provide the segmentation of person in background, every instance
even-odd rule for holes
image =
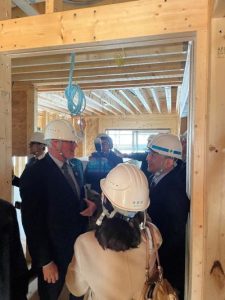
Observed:
[[[44,157],[45,153],[45,149],[46,145],[44,139],[44,134],[41,132],[37,132],[34,132],[30,140],[29,146],[30,150],[30,157],[25,167],[29,167],[30,166],[36,162]],[[19,187],[20,179],[20,178],[14,175],[14,172],[12,175],[12,185],[15,186]]]
[[[26,295],[28,291],[28,271],[22,247],[20,240],[20,236],[16,213],[15,209],[12,204],[4,200],[0,199],[0,300],[25,300],[27,299]]]
[[[96,151],[92,153],[87,164],[85,171],[85,181],[86,183],[91,185],[91,189],[99,193],[101,193],[100,182],[101,179],[106,177],[110,170],[112,169],[119,164],[123,162],[122,158],[118,157],[112,150],[113,146],[113,142],[111,138],[106,134],[102,133],[97,136],[94,142],[96,150]]]
[[[141,161],[141,164],[140,169],[143,171],[147,178],[152,174],[148,171],[148,166],[147,159],[148,151],[142,152],[136,152],[128,154],[126,153],[122,153],[116,149],[114,149],[115,152],[119,157],[124,158],[130,158],[139,161]],[[148,139],[147,140],[147,149],[148,149],[152,139],[153,139],[154,135],[149,135]]]
[[[142,232],[145,227],[146,210],[149,205],[149,192],[147,179],[142,171],[135,166],[130,164],[120,164],[110,171],[106,178],[101,180],[102,198],[102,213],[99,217],[96,223],[96,229],[80,236],[75,242],[73,259],[69,265],[66,277],[66,284],[71,293],[78,296],[85,295],[86,299],[111,299],[122,300],[139,299],[145,282],[146,266],[146,240]],[[161,243],[161,236],[157,228],[152,223],[151,225],[158,248]],[[149,266],[150,264],[149,273],[152,270],[155,262],[155,255],[150,251]]]
[[[150,145],[149,153],[147,157],[149,171],[153,174],[151,178],[149,178],[149,184],[151,199],[151,207],[148,208],[149,215],[152,221],[159,229],[162,235],[163,240],[163,244],[159,251],[159,255],[165,276],[170,282],[179,292],[179,299],[184,300],[184,286],[185,264],[185,235],[186,225],[189,209],[189,200],[186,194],[186,187],[183,182],[183,179],[178,176],[180,170],[176,166],[178,159],[182,160],[182,146],[178,137],[172,134],[160,134],[154,137]]]
[[[38,271],[38,292],[41,300],[57,300],[63,287],[67,268],[73,254],[73,246],[74,242],[79,235],[86,231],[87,220],[86,216],[91,216],[95,210],[95,206],[91,201],[82,199],[80,182],[70,165],[69,160],[74,157],[74,152],[77,146],[77,135],[71,123],[66,120],[55,120],[50,122],[46,127],[44,137],[48,148],[48,152],[45,157],[34,164],[30,167],[25,169],[21,177],[20,188],[20,192],[22,200],[22,221],[27,239],[28,248],[32,259],[32,263]],[[70,299],[78,299],[71,296]]]

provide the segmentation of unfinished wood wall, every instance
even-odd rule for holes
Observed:
[[[209,300],[213,299],[220,300],[224,300],[225,294],[225,97],[225,86],[224,82],[225,74],[225,18],[212,19],[211,58],[211,71],[210,98],[208,111],[207,128],[208,136],[207,147],[206,200],[206,215],[207,220],[206,243],[206,253],[205,258],[206,262],[205,275],[205,280],[207,284],[205,288],[205,300]]]
[[[206,225],[208,218],[206,211],[206,183],[205,179],[206,157],[206,115],[214,117],[209,121],[213,131],[217,131],[217,124],[215,118],[214,108],[212,112],[207,108],[208,90],[208,65],[209,37],[209,25],[210,0],[140,0],[103,7],[100,6],[94,9],[85,9],[18,19],[1,22],[4,29],[0,31],[0,52],[4,53],[46,49],[57,48],[55,47],[67,48],[74,44],[74,47],[94,43],[113,43],[118,40],[147,38],[154,40],[177,36],[195,37],[195,64],[194,97],[192,109],[191,131],[192,153],[191,212],[191,238],[190,248],[191,252],[190,271],[190,286],[188,300],[205,300],[208,283],[204,274],[208,271],[204,258],[208,255],[205,246],[212,246],[205,238],[207,231]],[[215,248],[220,249],[220,242],[217,238]],[[214,294],[211,299],[221,300],[225,297],[216,298]],[[5,128],[8,121],[2,118]],[[5,166],[0,166],[1,176]],[[4,156],[8,151],[3,147]],[[222,175],[217,173],[215,180]],[[217,193],[225,191],[221,189]],[[20,37],[23,31],[23,38]]]
[[[36,129],[37,125],[36,117],[37,113],[37,108],[36,93],[35,89],[31,86],[24,87],[18,88],[12,90],[12,156],[24,156],[28,155],[29,151],[29,147],[28,146],[30,138],[33,133]]]
[[[0,153],[1,157],[0,162],[0,197],[8,201],[11,201],[11,186],[12,166],[12,162],[11,158],[12,152],[12,137],[11,139],[12,132],[11,101],[11,58],[5,55],[0,55]],[[7,0],[2,0],[4,1],[0,1],[0,20],[4,20],[11,17],[11,1]]]
[[[99,132],[103,132],[107,129],[170,129],[171,133],[178,134],[178,121],[179,119],[177,115],[172,115],[168,116],[163,114],[161,115],[143,115],[133,116],[111,117],[103,117],[99,119]]]

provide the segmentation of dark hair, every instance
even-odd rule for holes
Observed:
[[[110,218],[104,218],[102,222],[101,226],[97,226],[95,233],[95,236],[103,249],[110,249],[116,251],[125,251],[132,248],[137,248],[141,241],[141,234],[139,226],[140,223],[143,218],[143,214],[139,213],[133,218],[128,221],[122,218],[120,214],[116,214],[113,218],[109,219]]]

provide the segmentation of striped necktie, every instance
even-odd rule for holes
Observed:
[[[67,163],[65,162],[62,167],[62,171],[67,181],[70,185],[75,195],[78,197],[78,193],[76,187],[76,185],[72,177],[69,172],[69,167]]]

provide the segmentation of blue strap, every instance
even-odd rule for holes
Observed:
[[[151,148],[154,150],[158,150],[163,151],[169,153],[178,154],[176,155],[180,155],[183,154],[179,151],[166,148],[155,145],[151,145]]]
[[[69,80],[68,85],[65,90],[65,95],[67,99],[67,105],[68,109],[72,115],[77,115],[81,114],[84,110],[86,106],[86,99],[84,94],[79,85],[72,85],[73,76],[75,61],[75,53],[71,53],[71,63],[70,67]],[[76,103],[74,103],[74,99],[76,95],[77,96]]]

